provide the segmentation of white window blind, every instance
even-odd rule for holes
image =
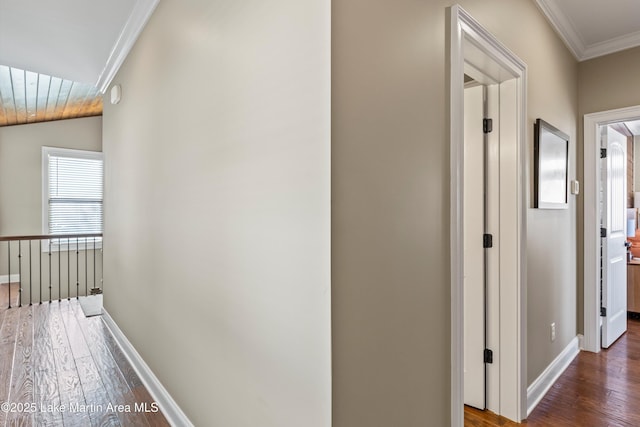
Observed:
[[[62,155],[54,152],[47,153],[48,165],[47,171],[48,175],[48,234],[57,234],[101,233],[103,229],[103,161],[100,153],[92,153],[90,157],[80,154],[74,157],[70,150],[66,150]]]

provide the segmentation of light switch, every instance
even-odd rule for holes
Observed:
[[[572,180],[571,183],[570,188],[571,190],[571,194],[576,195],[578,195],[580,191],[580,186],[579,181],[575,180]]]

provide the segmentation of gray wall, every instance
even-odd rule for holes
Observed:
[[[5,236],[28,235],[39,235],[43,233],[42,224],[42,146],[95,151],[102,151],[102,117],[90,117],[14,126],[0,127],[0,235]],[[75,295],[77,270],[75,250],[71,252],[71,258],[67,260],[68,252],[64,251],[60,253],[54,252],[51,259],[51,270],[52,298],[67,297],[67,283],[70,283],[71,295]],[[34,299],[40,297],[40,255],[38,244],[35,240],[32,244],[31,258],[32,262],[29,267],[28,242],[21,247],[22,256],[23,301],[28,301],[30,288],[34,291]],[[85,276],[89,276],[87,285],[90,289],[93,285],[93,251],[88,251],[87,256],[88,274],[85,274],[84,251],[79,254],[79,270],[80,294],[84,294]],[[49,274],[48,253],[42,256],[43,299],[48,299]],[[0,275],[8,274],[7,247],[3,242],[0,246]],[[18,274],[18,244],[14,241],[11,248],[11,275]],[[96,251],[96,282],[99,287],[101,275],[101,253]],[[29,283],[29,268],[33,269]],[[71,276],[67,274],[69,264]],[[62,266],[58,272],[58,265]]]
[[[635,48],[579,63],[579,119],[578,136],[580,143],[578,147],[578,159],[584,159],[583,143],[584,115],[591,113],[632,106],[640,105],[640,86],[638,78],[638,70],[640,70],[640,48]],[[584,226],[583,221],[583,197],[579,196],[578,247],[578,308],[577,312],[578,332],[583,333],[584,310],[584,295],[583,291],[584,283],[583,273],[584,269],[582,231]],[[578,166],[578,175],[580,180],[584,181],[583,165],[581,161]]]
[[[0,235],[42,234],[42,147],[44,146],[96,151],[102,151],[102,117],[91,117],[22,125],[0,127]]]
[[[328,425],[330,413],[329,311],[333,336],[333,426],[448,425],[450,370],[449,294],[449,152],[446,120],[445,1],[349,0],[333,3],[330,35],[327,1],[235,2],[163,1],[115,81],[123,85],[123,103],[105,107],[104,137],[107,173],[106,237],[117,247],[105,253],[105,279],[121,291],[106,296],[106,306],[122,329],[196,425]],[[467,0],[461,4],[529,65],[528,112],[529,156],[532,152],[533,121],[540,116],[572,136],[570,177],[574,178],[577,110],[577,64],[531,1]],[[555,212],[529,210],[528,383],[535,379],[576,334],[576,237],[575,202],[572,198],[569,209]],[[332,35],[331,169],[329,173],[329,39]],[[557,322],[557,342],[549,340],[549,323]],[[332,288],[329,293],[329,233],[331,233]],[[331,232],[329,228],[329,177],[332,183]]]
[[[105,281],[112,289],[105,297],[106,308],[195,426],[329,426],[331,413],[330,284],[330,8],[329,0],[278,0],[267,2],[255,0],[163,0],[113,82],[122,86],[122,103],[104,106],[104,145],[106,174]]]
[[[446,1],[380,0],[345,0],[332,3],[332,250],[333,416],[335,427],[400,425],[404,426],[449,425],[450,365],[449,182],[449,152],[446,105],[445,18]],[[577,63],[532,1],[468,0],[459,3],[527,63],[529,76],[527,113],[528,155],[532,160],[534,120],[540,116],[571,136],[571,179],[576,177]],[[528,210],[528,383],[532,382],[576,335],[576,221],[575,200],[571,197],[569,209],[560,211]],[[550,323],[557,322],[557,339],[550,342]]]

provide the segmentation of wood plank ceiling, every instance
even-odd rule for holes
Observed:
[[[101,115],[103,107],[102,96],[94,86],[6,66],[0,65],[0,126],[6,126],[74,118]]]

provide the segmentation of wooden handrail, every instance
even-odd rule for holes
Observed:
[[[87,234],[61,234],[39,235],[13,236],[0,236],[0,242],[9,241],[41,240],[47,240],[70,239],[80,239],[100,237],[104,235],[101,233],[89,233]]]

